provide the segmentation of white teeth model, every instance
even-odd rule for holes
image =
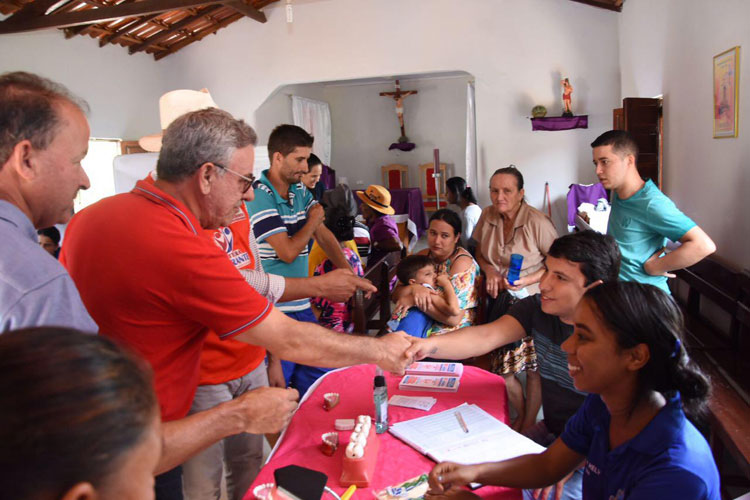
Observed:
[[[355,442],[359,439],[359,433],[355,431],[350,435],[350,443]]]
[[[356,446],[354,442],[350,442],[347,446],[346,451],[345,453],[347,458],[358,458],[354,456],[355,454],[355,446]]]
[[[365,434],[360,434],[357,439],[356,441],[357,445],[359,445],[363,447],[366,446],[367,439],[367,435]]]
[[[363,425],[362,423],[359,423],[355,425],[354,432],[358,433],[362,431]]]
[[[364,448],[362,445],[356,444],[353,450],[353,457],[351,458],[362,458],[364,454]]]

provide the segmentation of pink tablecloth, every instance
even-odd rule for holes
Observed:
[[[320,450],[321,434],[332,431],[335,418],[355,418],[359,415],[375,415],[372,394],[375,365],[359,365],[327,374],[317,387],[313,387],[302,403],[276,448],[269,462],[262,468],[258,477],[245,496],[243,500],[253,500],[252,489],[259,484],[273,482],[273,471],[279,467],[294,464],[321,471],[328,476],[328,486],[340,494],[346,489],[339,484],[343,454],[350,432],[339,432],[340,446],[332,457],[324,456]],[[502,421],[508,424],[508,412],[504,381],[501,377],[477,368],[466,366],[461,380],[459,390],[455,393],[398,391],[399,377],[386,375],[389,397],[394,394],[435,397],[438,401],[429,412],[393,406],[389,406],[389,423],[408,420],[454,407],[464,402],[475,403]],[[373,499],[373,492],[401,482],[431,470],[435,463],[398,439],[387,433],[381,435],[377,470],[370,487],[357,489],[353,499]],[[475,491],[480,496],[490,499],[517,500],[522,497],[519,490],[486,486]],[[339,392],[342,400],[331,412],[322,409],[323,395],[328,392]]]

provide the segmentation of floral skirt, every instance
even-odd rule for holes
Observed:
[[[519,342],[513,343],[496,349],[490,353],[490,371],[500,375],[509,375],[519,373],[526,370],[531,370],[536,371],[538,368],[537,356],[532,336],[527,336]]]

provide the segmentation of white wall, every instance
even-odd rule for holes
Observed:
[[[331,110],[332,128],[332,166],[339,174],[347,177],[351,186],[356,189],[375,183],[382,184],[381,165],[400,163],[410,166],[409,186],[419,186],[419,165],[433,161],[433,148],[440,148],[441,162],[448,164],[448,175],[465,175],[466,86],[469,76],[458,76],[403,79],[400,86],[404,90],[415,90],[419,92],[404,99],[406,135],[418,146],[409,152],[388,149],[391,143],[397,142],[400,132],[394,100],[379,96],[380,92],[394,90],[393,83],[346,82],[294,85],[282,87],[258,109],[255,115],[257,129],[263,143],[271,129],[279,123],[292,123],[290,94],[328,102]]]
[[[597,135],[611,127],[611,111],[620,101],[618,14],[569,1],[557,0],[429,0],[336,0],[296,1],[294,5],[294,24],[286,25],[283,6],[274,4],[264,9],[269,20],[265,25],[244,19],[172,56],[183,73],[182,85],[191,88],[209,87],[218,103],[232,102],[226,109],[254,123],[254,112],[279,85],[396,75],[464,71],[476,78],[477,130],[481,202],[488,203],[488,174],[500,166],[515,163],[526,176],[527,196],[532,204],[541,206],[544,181],[550,181],[555,205],[555,220],[562,229],[566,204],[562,200],[570,183],[595,181],[588,145]],[[589,114],[589,129],[560,132],[532,132],[528,117],[534,104],[545,104],[552,114],[561,114],[559,76],[569,76],[575,89],[573,103],[575,113]],[[415,125],[407,110],[413,97],[406,99],[407,135]],[[389,127],[387,134],[398,133]]]
[[[280,124],[289,123],[293,123],[293,117],[291,99],[292,95],[328,102],[324,93],[324,86],[321,84],[303,84],[299,85],[285,85],[275,90],[269,98],[261,104],[254,114],[254,124],[258,137],[259,144],[267,144],[268,138],[275,127]]]
[[[87,36],[66,39],[60,30],[48,30],[38,32],[0,36],[0,73],[23,70],[36,73],[63,84],[72,92],[86,100],[91,107],[89,118],[92,137],[107,138],[137,139],[144,134],[159,132],[158,99],[164,92],[171,90],[167,77],[173,64],[167,60],[156,63],[152,56],[144,54],[128,55],[126,48],[111,45],[100,48],[97,41]]]
[[[743,0],[725,0],[709,2],[702,0],[628,0],[624,5],[620,21],[620,54],[622,77],[622,97],[649,97],[664,94],[664,162],[663,183],[665,193],[712,237],[718,246],[717,255],[738,267],[750,268],[750,220],[747,216],[747,197],[750,192],[750,144],[748,126],[750,118],[750,77],[747,52],[750,48],[750,2]],[[712,57],[736,45],[740,45],[740,98],[739,137],[732,139],[712,139]]]
[[[326,92],[332,105],[333,137],[333,166],[342,171],[348,171],[349,182],[353,187],[362,188],[371,183],[382,184],[381,166],[393,163],[409,165],[409,186],[420,186],[420,175],[419,164],[434,162],[433,149],[440,149],[440,163],[446,163],[449,177],[455,175],[465,176],[466,106],[466,84],[469,79],[464,77],[401,80],[401,90],[417,90],[418,93],[404,99],[404,118],[406,135],[417,148],[408,152],[387,149],[391,143],[396,143],[401,134],[393,100],[379,96],[379,92],[390,92],[394,90],[393,84],[327,87]]]

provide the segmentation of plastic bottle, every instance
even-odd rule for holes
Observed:
[[[515,253],[511,255],[509,267],[507,277],[508,282],[513,286],[520,277],[520,272],[522,267],[523,259],[523,255]]]
[[[382,374],[382,370],[374,377],[374,388],[373,395],[375,410],[375,425],[376,433],[379,434],[385,433],[388,429],[388,398],[385,378]]]

